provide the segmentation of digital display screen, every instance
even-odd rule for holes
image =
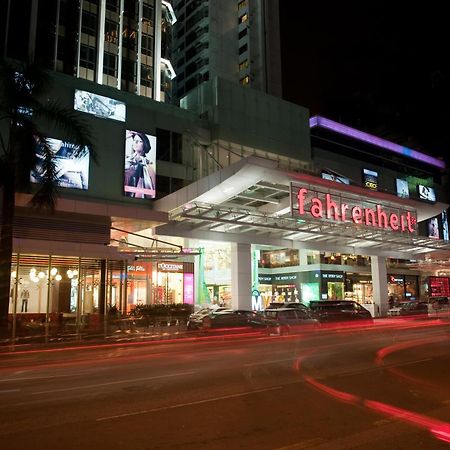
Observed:
[[[399,197],[408,198],[409,198],[409,188],[408,183],[406,180],[400,179],[396,179],[396,184],[397,194]]]
[[[378,172],[367,169],[363,169],[363,186],[372,190],[377,190],[378,188]]]
[[[422,185],[418,185],[418,194],[420,199],[426,200],[431,202],[435,202],[436,201],[436,197],[434,188],[429,187]]]
[[[87,190],[89,183],[89,160],[90,158],[88,146],[81,149],[72,143],[57,139],[47,138],[46,140],[50,148],[54,155],[57,182],[58,186],[67,188]],[[44,156],[44,149],[39,144],[36,148],[37,165],[31,172],[30,177],[31,182],[38,183],[42,183],[45,175]]]
[[[74,108],[75,110],[91,114],[97,117],[106,118],[124,122],[126,118],[126,106],[123,102],[107,97],[81,90],[75,90],[74,103]]]
[[[429,279],[429,293],[431,297],[450,297],[450,285],[448,277],[444,277],[430,276]]]
[[[322,171],[321,175],[323,179],[324,179],[340,183],[348,185],[350,184],[350,180],[347,178],[331,172],[327,171]]]
[[[124,191],[125,195],[129,197],[150,199],[155,198],[156,192],[156,137],[151,135],[136,131],[126,130],[125,143]]]
[[[438,220],[437,218],[433,218],[428,220],[428,237],[436,239],[439,239],[440,237],[439,233]]]
[[[443,240],[448,241],[449,239],[449,228],[447,212],[445,211],[443,211],[441,215],[442,221]]]

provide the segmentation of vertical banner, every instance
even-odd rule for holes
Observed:
[[[126,130],[125,145],[124,189],[125,195],[129,197],[142,198],[150,199],[155,198],[156,192],[156,137],[141,132]]]

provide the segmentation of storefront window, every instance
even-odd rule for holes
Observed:
[[[267,268],[290,267],[299,265],[299,254],[298,250],[282,249],[284,250],[268,251],[261,251],[260,255],[260,259],[258,265],[261,268]]]

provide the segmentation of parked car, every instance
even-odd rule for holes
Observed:
[[[307,308],[303,309],[299,308],[283,307],[285,308],[273,308],[267,309],[263,312],[264,316],[270,324],[270,326],[277,334],[288,334],[294,331],[299,331],[303,327],[308,326],[312,328],[319,326],[318,320],[312,317],[312,316]]]
[[[354,301],[345,300],[339,301],[310,301],[310,308],[315,318],[319,320],[319,322],[324,323],[350,321],[366,321],[369,323],[373,323],[373,319],[370,312],[360,304]]]
[[[296,309],[297,309],[310,313],[310,311],[308,307],[302,303],[296,302],[270,302],[268,308],[265,309],[289,308]]]
[[[203,319],[208,316],[214,314],[224,311],[230,311],[230,309],[225,307],[220,307],[214,308],[208,307],[204,307],[190,315],[187,324],[187,329],[190,330],[200,329],[203,324]]]
[[[428,315],[428,304],[425,302],[410,301],[402,304],[396,307],[392,308],[388,311],[388,316],[401,316],[422,315]]]
[[[215,312],[204,317],[202,321],[202,329],[235,328],[239,327],[264,328],[268,328],[268,323],[262,315],[253,311],[243,310],[225,310],[216,312]]]

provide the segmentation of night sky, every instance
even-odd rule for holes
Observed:
[[[450,135],[449,131],[450,117],[449,75],[450,55],[450,39],[448,33],[448,16],[444,12],[444,3],[422,2],[417,6],[401,1],[378,1],[340,2],[334,1],[306,2],[295,0],[280,0],[280,7],[284,94],[286,100],[308,107],[312,115],[319,114],[413,148],[444,157],[449,161]]]

